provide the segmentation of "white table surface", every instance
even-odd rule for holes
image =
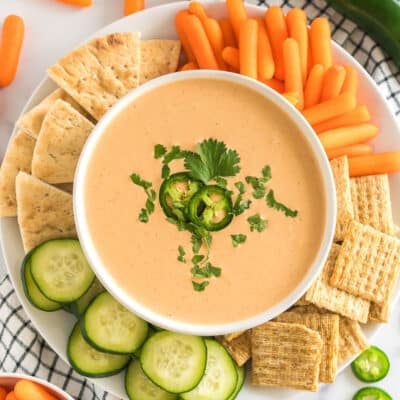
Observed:
[[[45,74],[46,68],[90,34],[122,16],[122,0],[95,0],[95,5],[89,8],[83,9],[73,7],[62,4],[54,0],[0,0],[0,25],[8,14],[14,13],[23,17],[26,24],[26,33],[22,56],[17,77],[13,84],[7,88],[0,89],[0,157],[2,158],[15,121],[33,91]],[[391,362],[391,370],[387,378],[376,385],[387,390],[396,399],[400,398],[400,320],[400,306],[393,314],[391,323],[383,327],[373,343],[381,348],[389,355]],[[334,384],[325,386],[316,394],[305,394],[300,396],[299,400],[313,399],[324,400],[350,400],[355,392],[364,385],[356,380],[349,368],[340,375]],[[148,6],[169,1],[167,0],[148,0]],[[0,279],[4,274],[4,266],[0,264]]]

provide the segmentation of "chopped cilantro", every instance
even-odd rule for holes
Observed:
[[[149,189],[152,187],[152,183],[141,178],[139,174],[133,173],[130,176],[130,178],[134,184],[143,188],[147,196],[147,199],[145,204],[145,208],[142,208],[140,212],[138,217],[140,222],[147,223],[149,219],[149,215],[154,212],[155,206],[154,202],[156,198],[156,191],[153,189]]]
[[[166,154],[167,150],[165,146],[161,144],[156,144],[154,147],[154,158],[157,159],[161,158],[162,157]]]
[[[151,187],[152,185],[152,183],[148,181],[142,179],[139,174],[133,173],[130,177],[133,183],[145,189],[145,190]]]
[[[192,280],[193,289],[196,291],[204,291],[205,288],[209,285],[209,281],[204,281],[200,283],[193,281]]]
[[[260,215],[259,213],[256,214],[247,218],[247,220],[250,226],[250,230],[253,232],[255,230],[259,232],[263,232],[265,229],[267,225],[267,220],[263,219]]]
[[[226,179],[218,176],[218,177],[215,178],[215,180],[218,186],[223,187],[221,188],[226,188],[228,183]]]
[[[149,219],[148,211],[146,209],[142,208],[140,213],[139,214],[138,218],[140,222],[145,223],[147,223]]]
[[[164,155],[163,164],[168,164],[172,161],[177,159],[181,159],[185,157],[186,152],[181,150],[180,146],[174,145],[176,146],[172,146],[171,150],[167,153]]]
[[[247,209],[249,209],[251,204],[251,200],[247,200],[243,201],[242,202],[243,198],[242,194],[239,194],[236,199],[233,206],[233,212],[235,216],[237,216],[241,214]]]
[[[238,190],[240,194],[244,194],[246,192],[246,188],[243,182],[239,181],[234,184],[235,186]]]
[[[179,255],[178,255],[177,259],[179,262],[186,263],[186,259],[185,257],[186,253],[184,249],[180,244],[178,247],[178,251]]]
[[[232,234],[231,237],[233,246],[236,247],[240,246],[238,245],[241,244],[242,244],[246,242],[247,236],[243,234]]]
[[[255,199],[260,199],[264,197],[266,192],[265,184],[262,178],[258,178],[253,176],[246,176],[246,182],[251,185],[253,189],[253,193],[252,194]]]
[[[162,171],[162,179],[167,179],[169,177],[170,173],[170,168],[166,163],[164,166],[163,164]]]
[[[269,190],[269,191],[266,197],[266,202],[268,206],[268,207],[273,208],[279,211],[285,212],[285,216],[293,218],[297,217],[298,213],[298,211],[297,210],[293,210],[289,208],[285,205],[279,202],[275,199],[273,190]]]
[[[194,266],[191,270],[193,277],[197,277],[208,278],[213,277],[211,276],[217,277],[221,276],[221,268],[214,266],[209,262],[208,261],[204,267],[200,267],[199,265],[194,265]]]
[[[154,202],[149,198],[148,198],[145,203],[146,209],[148,213],[149,214],[153,213],[155,208]]]
[[[192,248],[193,253],[196,254],[198,253],[202,245],[202,240],[200,236],[195,234],[192,234],[191,238]]]
[[[271,168],[269,165],[265,165],[267,166],[264,166],[261,172],[262,172],[262,175],[264,183],[268,182],[272,177]]]
[[[193,264],[197,264],[203,260],[205,256],[200,254],[195,254],[192,258],[192,260],[191,260]]]

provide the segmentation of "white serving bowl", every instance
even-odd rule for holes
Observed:
[[[39,384],[45,388],[49,393],[55,397],[60,400],[75,400],[71,396],[56,386],[42,379],[28,375],[17,373],[0,373],[0,385],[8,390],[11,390],[17,382],[22,379],[31,381]]]
[[[245,330],[270,320],[290,307],[304,294],[321,270],[327,258],[332,243],[336,220],[336,198],[334,182],[329,162],[315,132],[297,109],[276,92],[265,85],[257,81],[238,74],[220,71],[198,70],[169,74],[150,81],[132,91],[116,103],[97,124],[85,145],[78,164],[74,182],[74,192],[73,196],[74,212],[78,235],[84,252],[97,277],[111,294],[120,302],[137,315],[159,327],[178,332],[208,336],[225,334],[231,332]],[[300,283],[293,292],[273,307],[244,320],[221,324],[211,325],[204,325],[177,321],[167,316],[156,312],[141,304],[140,300],[120,289],[113,277],[105,266],[93,242],[88,225],[85,209],[85,183],[87,170],[93,153],[108,124],[128,105],[146,93],[162,85],[182,80],[193,79],[206,79],[208,78],[222,80],[242,85],[260,94],[283,110],[296,124],[310,146],[320,167],[322,176],[326,202],[326,210],[325,221],[321,221],[325,226],[322,243],[313,263]]]

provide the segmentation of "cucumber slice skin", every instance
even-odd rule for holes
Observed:
[[[90,287],[94,280],[95,276],[83,253],[78,239],[64,238],[59,239],[51,239],[41,244],[31,251],[31,270],[33,278],[36,284],[46,297],[56,302],[63,303],[70,303],[80,298]],[[61,271],[66,256],[72,256],[73,260],[69,267],[72,270],[65,270],[61,278]],[[73,280],[71,287],[60,287],[62,277],[65,281]],[[58,262],[56,268],[48,262],[51,257],[53,262]],[[57,286],[53,281],[57,280]],[[78,282],[76,277],[80,277]]]
[[[124,369],[130,361],[130,357],[123,355],[116,355],[104,353],[98,351],[87,344],[82,335],[80,329],[79,322],[77,322],[72,331],[68,340],[67,349],[67,356],[71,365],[75,371],[84,376],[95,378],[105,377],[115,375]],[[99,367],[101,361],[104,364],[102,368]],[[95,355],[95,359],[91,359],[89,359]]]
[[[168,392],[177,394],[191,390],[198,385],[202,378],[206,367],[207,357],[207,348],[203,337],[182,334],[166,331],[158,331],[145,342],[142,349],[140,357],[140,361],[143,371],[152,382]],[[171,359],[176,358],[176,346],[179,346],[179,350],[191,351],[192,357],[188,357],[187,354],[182,354],[186,363],[181,366],[181,370],[186,374],[184,381],[166,376],[169,372],[164,369],[159,369],[156,364],[158,363],[157,356],[161,354],[164,355],[164,362],[169,363]],[[175,346],[174,350],[171,349],[171,345]]]
[[[89,305],[96,296],[100,293],[105,290],[101,283],[95,278],[91,286],[80,298],[73,302],[68,305],[70,312],[74,314],[79,319],[84,313]]]
[[[31,304],[35,307],[43,311],[47,312],[51,312],[56,311],[62,308],[62,305],[58,303],[48,299],[40,290],[37,286],[31,274],[30,253],[24,258],[21,268],[21,274],[22,284],[24,291],[25,295]]]
[[[148,337],[148,323],[135,315],[117,302],[107,291],[103,291],[95,297],[89,305],[80,321],[82,334],[86,341],[93,347],[99,351],[114,354],[132,354],[141,347]],[[122,318],[126,317],[123,321],[116,319],[109,319],[114,315],[109,313],[125,314]],[[133,325],[135,332],[132,334],[126,326],[126,323]],[[110,324],[99,323],[99,321],[105,321],[107,318]]]
[[[139,361],[134,359],[130,363],[126,371],[125,378],[125,389],[130,400],[175,400],[178,398],[176,394],[170,393],[162,389],[158,386],[153,383],[143,372]]]
[[[181,398],[184,400],[227,400],[231,398],[237,386],[238,377],[236,365],[227,350],[218,342],[212,339],[205,339],[208,357],[206,369],[203,378],[193,390],[181,394]],[[209,379],[214,379],[209,375],[213,375],[213,371],[216,367],[221,373],[218,379],[219,384],[216,390],[212,390],[215,385],[207,386],[207,384]]]
[[[236,387],[234,391],[231,395],[228,400],[235,400],[243,387],[245,381],[246,375],[246,371],[245,366],[242,366],[240,367],[235,363],[236,368],[238,377]]]

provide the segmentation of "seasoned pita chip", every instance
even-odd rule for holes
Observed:
[[[241,335],[235,338],[230,341],[227,341],[224,336],[215,337],[227,350],[238,365],[239,366],[243,365],[250,359],[251,355],[251,331],[246,331]]]
[[[321,359],[322,340],[319,333],[304,326],[305,325],[275,322],[269,322],[252,329],[251,339],[252,353],[252,361],[251,380],[253,384],[260,386],[283,387],[316,391],[318,387],[319,368]]]
[[[94,126],[94,125],[65,101],[58,99],[50,109],[43,122],[34,151],[32,162],[32,174],[37,177],[49,183],[55,184],[72,182],[79,157],[83,147]]]
[[[370,347],[361,328],[358,322],[341,316],[339,323],[339,331],[340,335],[339,342],[339,352],[338,363],[339,365],[351,358],[357,355],[367,348]]]
[[[394,236],[397,232],[397,228],[394,223],[393,219],[388,175],[373,175],[354,178],[351,179],[351,192],[354,209],[354,216],[355,220],[363,224],[371,226],[377,230]]]
[[[320,307],[347,317],[364,323],[367,322],[370,305],[370,302],[359,297],[354,296],[344,291],[331,286],[329,280],[331,276],[340,250],[340,246],[336,244],[333,244],[327,261],[321,273],[314,282],[308,291],[306,292],[305,299],[310,302]]]
[[[141,53],[140,76],[140,82],[141,84],[155,78],[165,74],[175,72],[177,69],[180,53],[180,41],[174,40],[162,40],[158,39],[154,40],[141,41]]]
[[[225,340],[229,342],[239,337],[245,333],[247,331],[239,331],[235,332],[232,333],[228,334],[227,334],[223,336]]]
[[[22,131],[18,131],[10,140],[3,161],[0,171],[0,217],[17,216],[16,192],[15,187],[15,179],[19,171],[22,171],[30,173],[31,169],[31,162],[35,144],[35,140],[33,138]]]
[[[16,181],[16,188],[18,211],[18,222],[25,251],[27,252],[44,241],[55,238],[70,237],[76,237],[76,233],[73,214],[72,197],[71,195],[48,184],[24,172],[20,172],[17,176]]]
[[[321,382],[329,383],[334,382],[337,371],[337,364],[339,348],[339,316],[334,314],[308,313],[298,313],[289,311],[283,313],[276,318],[276,321],[280,322],[300,324],[305,326],[319,333],[323,344],[321,352],[321,362],[319,376],[320,383]]]
[[[17,121],[16,126],[23,131],[31,136],[36,139],[39,134],[40,129],[42,125],[43,120],[45,116],[53,104],[59,99],[63,100],[67,102],[73,107],[81,113],[86,114],[82,107],[78,106],[80,105],[74,101],[72,97],[67,94],[63,89],[57,89],[49,95],[44,99],[36,106],[34,107],[25,114]]]
[[[71,96],[91,115],[98,121],[114,103],[132,89],[137,87],[139,83],[140,49],[139,35],[135,33],[114,33],[106,36],[94,39],[71,52],[60,60],[48,70],[48,75]]]
[[[377,231],[369,226],[353,221],[350,224],[339,253],[329,282],[333,286],[359,297],[380,304],[385,303],[390,296],[390,290],[392,286],[397,279],[400,271],[400,241],[393,237]]]
[[[337,203],[337,220],[334,238],[335,241],[342,241],[349,223],[353,219],[354,215],[351,194],[349,172],[347,155],[333,160],[330,162],[335,182]]]

